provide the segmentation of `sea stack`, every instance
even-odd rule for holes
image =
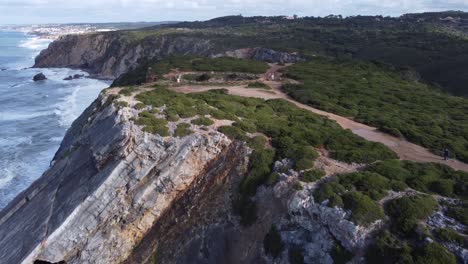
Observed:
[[[36,74],[33,78],[33,79],[35,82],[38,81],[47,80],[47,78],[43,73],[40,73]]]

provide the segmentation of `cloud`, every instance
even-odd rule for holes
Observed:
[[[90,22],[125,21],[152,21],[175,20],[203,20],[219,16],[234,14],[253,15],[274,15],[291,14],[321,16],[332,14],[352,15],[363,14],[399,15],[404,13],[430,11],[453,10],[468,10],[468,0],[178,0],[53,0],[0,0],[0,23],[36,23],[59,22]]]

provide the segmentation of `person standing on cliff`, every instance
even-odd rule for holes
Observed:
[[[445,162],[446,161],[448,161],[450,157],[450,153],[448,149],[449,148],[445,148],[443,152]]]

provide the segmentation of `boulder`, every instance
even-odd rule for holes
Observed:
[[[38,81],[46,80],[47,78],[43,73],[40,73],[36,74],[33,78],[33,79],[35,82]]]
[[[84,77],[84,74],[75,74],[74,76],[73,74],[73,79],[79,79]]]
[[[62,80],[68,81],[73,80],[73,75],[72,77],[71,75],[67,77]]]

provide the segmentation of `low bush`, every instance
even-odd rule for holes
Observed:
[[[264,83],[260,82],[256,81],[258,82],[253,82],[248,84],[247,87],[247,88],[268,89],[266,90],[272,89],[269,86]]]
[[[252,138],[249,138],[247,141],[247,142],[250,148],[251,147],[253,149],[261,149],[265,148],[265,146],[267,142],[266,138],[263,136],[256,136]]]
[[[365,194],[372,198],[374,200],[379,200],[387,195],[387,190],[390,189],[390,181],[386,178],[376,173],[366,172],[360,173],[353,173],[340,176],[339,179],[340,184],[344,186],[347,190],[356,190]]]
[[[461,205],[463,206],[452,206],[448,209],[446,213],[449,217],[453,218],[461,223],[465,225],[468,225],[468,207],[465,205]]]
[[[127,107],[128,107],[128,103],[125,101],[118,101],[114,103],[115,106],[120,108]]]
[[[383,231],[379,234],[378,234],[375,241],[370,247],[367,251],[366,257],[367,263],[380,263],[384,264],[403,263],[413,263],[412,250],[411,246],[401,241],[396,237],[387,231]]]
[[[336,200],[340,200],[335,197],[339,197],[346,192],[346,189],[340,184],[339,183],[337,178],[336,178],[332,180],[332,181],[324,183],[315,191],[313,195],[315,200],[320,203],[326,200],[329,200],[333,198]],[[332,207],[336,205],[334,205],[329,204]]]
[[[468,131],[467,126],[468,122],[467,99],[451,96],[442,92],[438,89],[417,81],[403,79],[401,74],[384,66],[371,63],[335,59],[315,58],[311,61],[296,64],[286,70],[286,76],[301,80],[302,84],[291,84],[285,85],[286,92],[296,100],[323,110],[336,113],[376,127],[385,132],[398,137],[404,137],[412,142],[431,149],[435,154],[439,154],[445,148],[449,148],[456,158],[468,162]]]
[[[189,135],[193,133],[193,131],[189,128],[191,127],[190,124],[184,123],[180,123],[179,125],[178,123],[176,130],[175,128],[174,135],[176,137],[184,137]]]
[[[210,80],[211,78],[212,77],[208,74],[204,74],[206,73],[202,74],[198,76],[197,76],[195,80],[198,82],[206,82]]]
[[[388,215],[392,218],[392,229],[396,232],[400,232],[407,236],[413,234],[418,221],[423,220],[430,216],[433,212],[438,206],[438,204],[436,200],[430,196],[424,195],[418,195],[414,196],[407,196],[393,200],[389,201],[386,206],[386,211]]]
[[[158,134],[161,136],[166,137],[164,136],[169,136],[169,132],[167,126],[167,121],[164,119],[159,119],[155,118],[154,114],[151,113],[147,111],[146,111],[139,113],[139,117],[136,121],[135,124],[143,126],[143,131],[146,132],[154,134]]]
[[[435,234],[437,238],[444,242],[453,243],[455,243],[462,247],[467,248],[468,246],[468,237],[465,237],[461,235],[452,229],[448,228],[439,228],[434,231]]]
[[[254,150],[249,159],[249,163],[248,174],[243,180],[241,184],[241,193],[246,195],[251,196],[255,194],[258,187],[262,184],[266,182],[271,172],[275,154],[273,150],[261,149],[263,150]]]
[[[347,193],[343,196],[344,207],[352,212],[351,216],[351,220],[357,224],[360,225],[366,226],[376,221],[377,220],[381,219],[385,216],[383,210],[378,203],[374,201],[368,196],[364,194],[357,192],[353,192]]]
[[[214,124],[214,121],[209,118],[205,117],[199,117],[199,118],[192,120],[191,123],[196,125],[203,126],[209,126]]]
[[[434,264],[456,264],[456,259],[454,255],[445,248],[439,244],[434,242],[435,243],[430,243],[425,245],[421,247],[416,250],[414,260],[415,258],[414,264],[425,264],[429,263]]]
[[[122,95],[129,96],[134,92],[135,92],[135,88],[133,87],[125,87],[127,88],[122,88],[119,93],[120,94]]]
[[[146,105],[142,103],[138,103],[133,107],[137,110],[141,110],[145,108],[146,106]]]
[[[247,135],[246,137],[245,132],[240,129],[236,127],[230,126],[222,126],[218,128],[218,131],[224,134],[230,138],[230,139],[247,140]]]
[[[312,170],[305,171],[301,173],[300,177],[299,177],[301,181],[306,182],[314,182],[319,180],[326,175],[325,171],[317,169],[310,169]]]

